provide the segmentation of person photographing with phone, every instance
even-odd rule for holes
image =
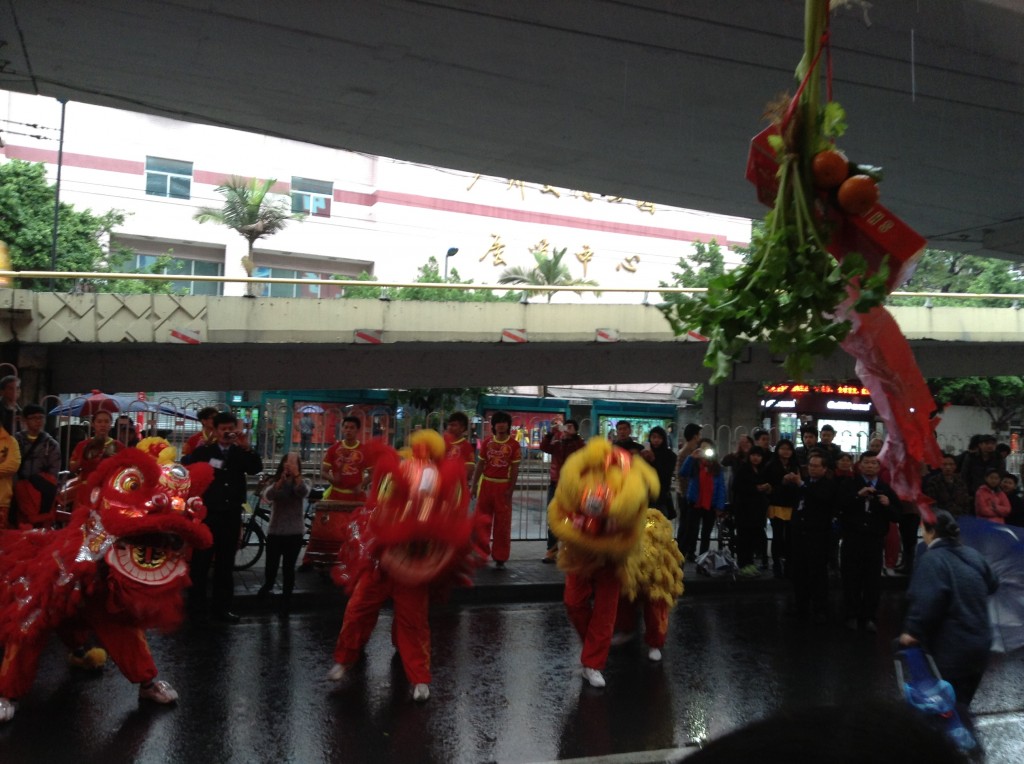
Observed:
[[[281,458],[272,483],[266,490],[265,496],[272,506],[270,521],[267,531],[267,553],[264,583],[256,595],[261,598],[268,596],[275,584],[278,569],[283,557],[283,580],[282,595],[278,612],[280,617],[287,618],[290,612],[290,603],[295,581],[295,569],[305,530],[303,503],[310,491],[310,485],[303,477],[299,454],[291,452]]]
[[[206,613],[207,583],[211,561],[214,569],[213,574],[212,610],[214,618],[225,623],[237,623],[241,619],[230,610],[233,594],[233,566],[240,536],[242,507],[246,500],[247,484],[246,475],[255,475],[263,469],[263,461],[252,449],[246,432],[239,428],[239,422],[233,413],[221,412],[214,417],[213,425],[216,442],[199,446],[182,461],[186,464],[208,462],[214,470],[214,478],[202,497],[208,513],[204,520],[213,534],[213,544],[209,549],[194,550],[190,570],[192,586],[189,592],[189,611],[202,617]]]

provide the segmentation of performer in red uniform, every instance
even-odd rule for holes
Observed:
[[[490,526],[493,537],[490,553],[498,568],[504,568],[510,554],[511,526],[512,519],[511,506],[512,496],[518,475],[521,455],[519,443],[510,436],[511,417],[507,412],[499,411],[491,415],[492,435],[484,440],[472,479],[472,495],[477,498],[476,513],[491,518]]]
[[[366,502],[364,473],[369,467],[366,450],[357,437],[362,428],[362,423],[358,417],[348,416],[342,420],[342,440],[335,443],[326,452],[322,466],[322,474],[331,484],[323,497],[325,500]]]
[[[605,687],[603,674],[615,625],[620,595],[631,601],[641,598],[653,601],[663,599],[672,605],[682,590],[681,557],[672,537],[672,524],[657,510],[648,509],[649,501],[661,493],[656,471],[645,462],[599,436],[568,458],[562,467],[554,498],[548,506],[549,525],[562,545],[557,564],[567,574],[563,599],[569,619],[582,641],[581,664],[583,678],[593,687]],[[660,613],[656,607],[647,626],[651,640],[659,646],[657,655],[649,653],[652,660],[659,660],[661,642],[667,626],[667,609]],[[654,549],[647,544],[649,527],[675,551]]]
[[[97,411],[92,418],[93,437],[77,444],[69,459],[69,469],[84,481],[99,465],[102,460],[123,450],[125,445],[109,437],[113,422],[112,415],[106,411]]]
[[[217,442],[217,438],[213,424],[213,420],[219,410],[214,407],[204,407],[197,414],[202,426],[200,431],[189,437],[182,448],[181,455],[186,456],[190,454],[197,448],[202,445],[211,445]]]
[[[467,436],[469,428],[469,418],[464,412],[456,411],[449,417],[444,434],[444,440],[446,451],[446,458],[458,459],[465,466],[467,481],[472,479],[476,461],[475,451]]]
[[[380,450],[375,461],[374,488],[367,506],[349,526],[353,533],[332,573],[337,583],[344,583],[351,593],[333,655],[335,663],[328,674],[329,681],[341,681],[359,658],[374,629],[382,604],[392,599],[394,619],[391,632],[415,700],[424,701],[430,697],[430,630],[428,616],[432,588],[442,590],[459,583],[468,583],[471,571],[482,559],[473,546],[473,520],[469,515],[464,466],[457,460],[446,458],[446,446],[438,432],[423,429],[411,437],[411,457],[400,462],[398,454],[391,449]]]

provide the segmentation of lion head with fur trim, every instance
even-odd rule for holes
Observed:
[[[582,449],[571,455],[562,467],[555,495],[548,508],[548,519],[552,531],[563,543],[571,558],[589,557],[604,561],[618,561],[627,557],[640,540],[649,502],[658,495],[659,483],[656,472],[642,459],[636,458],[602,438],[594,437]]]

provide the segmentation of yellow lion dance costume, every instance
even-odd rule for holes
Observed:
[[[643,603],[650,659],[659,660],[667,632],[668,614],[683,591],[682,557],[674,540],[671,523],[658,511],[647,506],[658,494],[660,487],[656,472],[641,457],[635,457],[597,436],[564,463],[553,500],[548,507],[549,526],[560,541],[559,566],[567,575],[564,599],[568,615],[584,643],[581,658],[584,678],[594,686],[605,686],[601,671],[605,665],[618,612],[620,627],[635,618],[636,603]]]

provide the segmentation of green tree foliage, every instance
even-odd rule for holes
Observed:
[[[8,244],[13,270],[50,270],[56,186],[47,183],[45,165],[13,160],[0,165],[0,239]],[[106,244],[115,228],[125,223],[125,212],[114,209],[98,215],[89,210],[79,210],[65,202],[60,202],[56,270],[65,272],[87,271],[133,272],[134,253],[127,249]],[[76,287],[105,292],[134,293],[169,292],[170,284],[165,282],[130,280],[99,280],[85,285],[66,280],[26,280],[17,283],[19,287],[38,291],[69,290]],[[158,268],[166,267],[166,260],[161,260],[152,268],[143,272],[159,272]]]
[[[672,274],[672,283],[659,282],[659,286],[666,288],[707,288],[713,280],[725,273],[724,256],[717,241],[713,239],[707,243],[698,241],[693,243],[694,253],[688,257],[680,257]],[[664,302],[670,304],[693,299],[689,294],[666,294]]]
[[[672,274],[672,283],[659,282],[659,287],[686,288],[707,288],[712,281],[725,273],[725,265],[724,256],[717,240],[713,239],[707,243],[698,241],[693,243],[693,254],[687,257],[680,257]],[[687,301],[694,299],[690,294],[670,293],[664,295],[662,310],[672,310],[672,306],[678,306]],[[696,406],[702,403],[704,391],[703,385],[699,383],[690,402]]]
[[[934,399],[938,405],[948,404],[974,406],[982,409],[989,415],[993,432],[1006,432],[1009,428],[1010,422],[1024,414],[1024,376],[998,376],[994,377],[974,377],[929,379],[928,383]]]
[[[929,249],[921,256],[912,278],[902,287],[901,291],[988,294],[1014,294],[1024,292],[1024,279],[1018,265],[1001,259],[972,256],[957,252]],[[962,298],[932,298],[931,304],[935,306],[1009,307],[1011,300]],[[919,306],[924,304],[926,298],[892,297],[888,303],[894,306]]]
[[[1024,292],[1024,282],[1017,265],[1000,259],[971,256],[956,252],[928,249],[920,259],[913,277],[902,287],[902,291],[987,294],[1011,294]],[[971,377],[929,379],[928,384],[937,403],[980,407],[988,414],[994,432],[1006,432],[1010,422],[1024,413],[1024,376]],[[933,306],[994,307],[1009,307],[1010,299],[930,298]],[[923,305],[926,298],[907,298],[893,297],[889,302],[894,305]]]
[[[517,298],[509,293],[499,298],[492,290],[484,289],[463,290],[459,289],[444,289],[421,287],[392,287],[359,286],[345,288],[345,297],[357,299],[375,299],[466,302],[484,302],[513,301]],[[430,256],[425,264],[418,268],[415,283],[430,284],[444,283],[436,257]],[[472,280],[462,281],[456,269],[451,269],[447,283],[458,284],[474,284]],[[355,280],[371,282],[377,281],[376,277],[363,271]],[[338,280],[348,280],[338,275]]]
[[[573,278],[567,266],[561,263],[567,249],[555,250],[549,255],[546,247],[538,247],[531,250],[535,263],[534,268],[510,267],[503,271],[498,280],[498,284],[575,287],[598,286],[596,281]],[[549,304],[555,293],[549,291],[544,293]],[[528,295],[533,296],[542,292],[526,290]],[[575,294],[582,295],[583,290],[577,290]]]
[[[303,219],[304,215],[291,213],[290,199],[279,195],[271,196],[270,190],[277,180],[245,179],[234,176],[214,189],[225,198],[221,208],[200,207],[193,217],[200,223],[213,222],[232,229],[247,241],[248,248],[247,255],[242,258],[242,264],[250,278],[256,266],[253,256],[253,249],[256,241],[273,235],[283,230],[289,221]],[[256,293],[257,285],[249,284],[247,294],[251,296]]]

